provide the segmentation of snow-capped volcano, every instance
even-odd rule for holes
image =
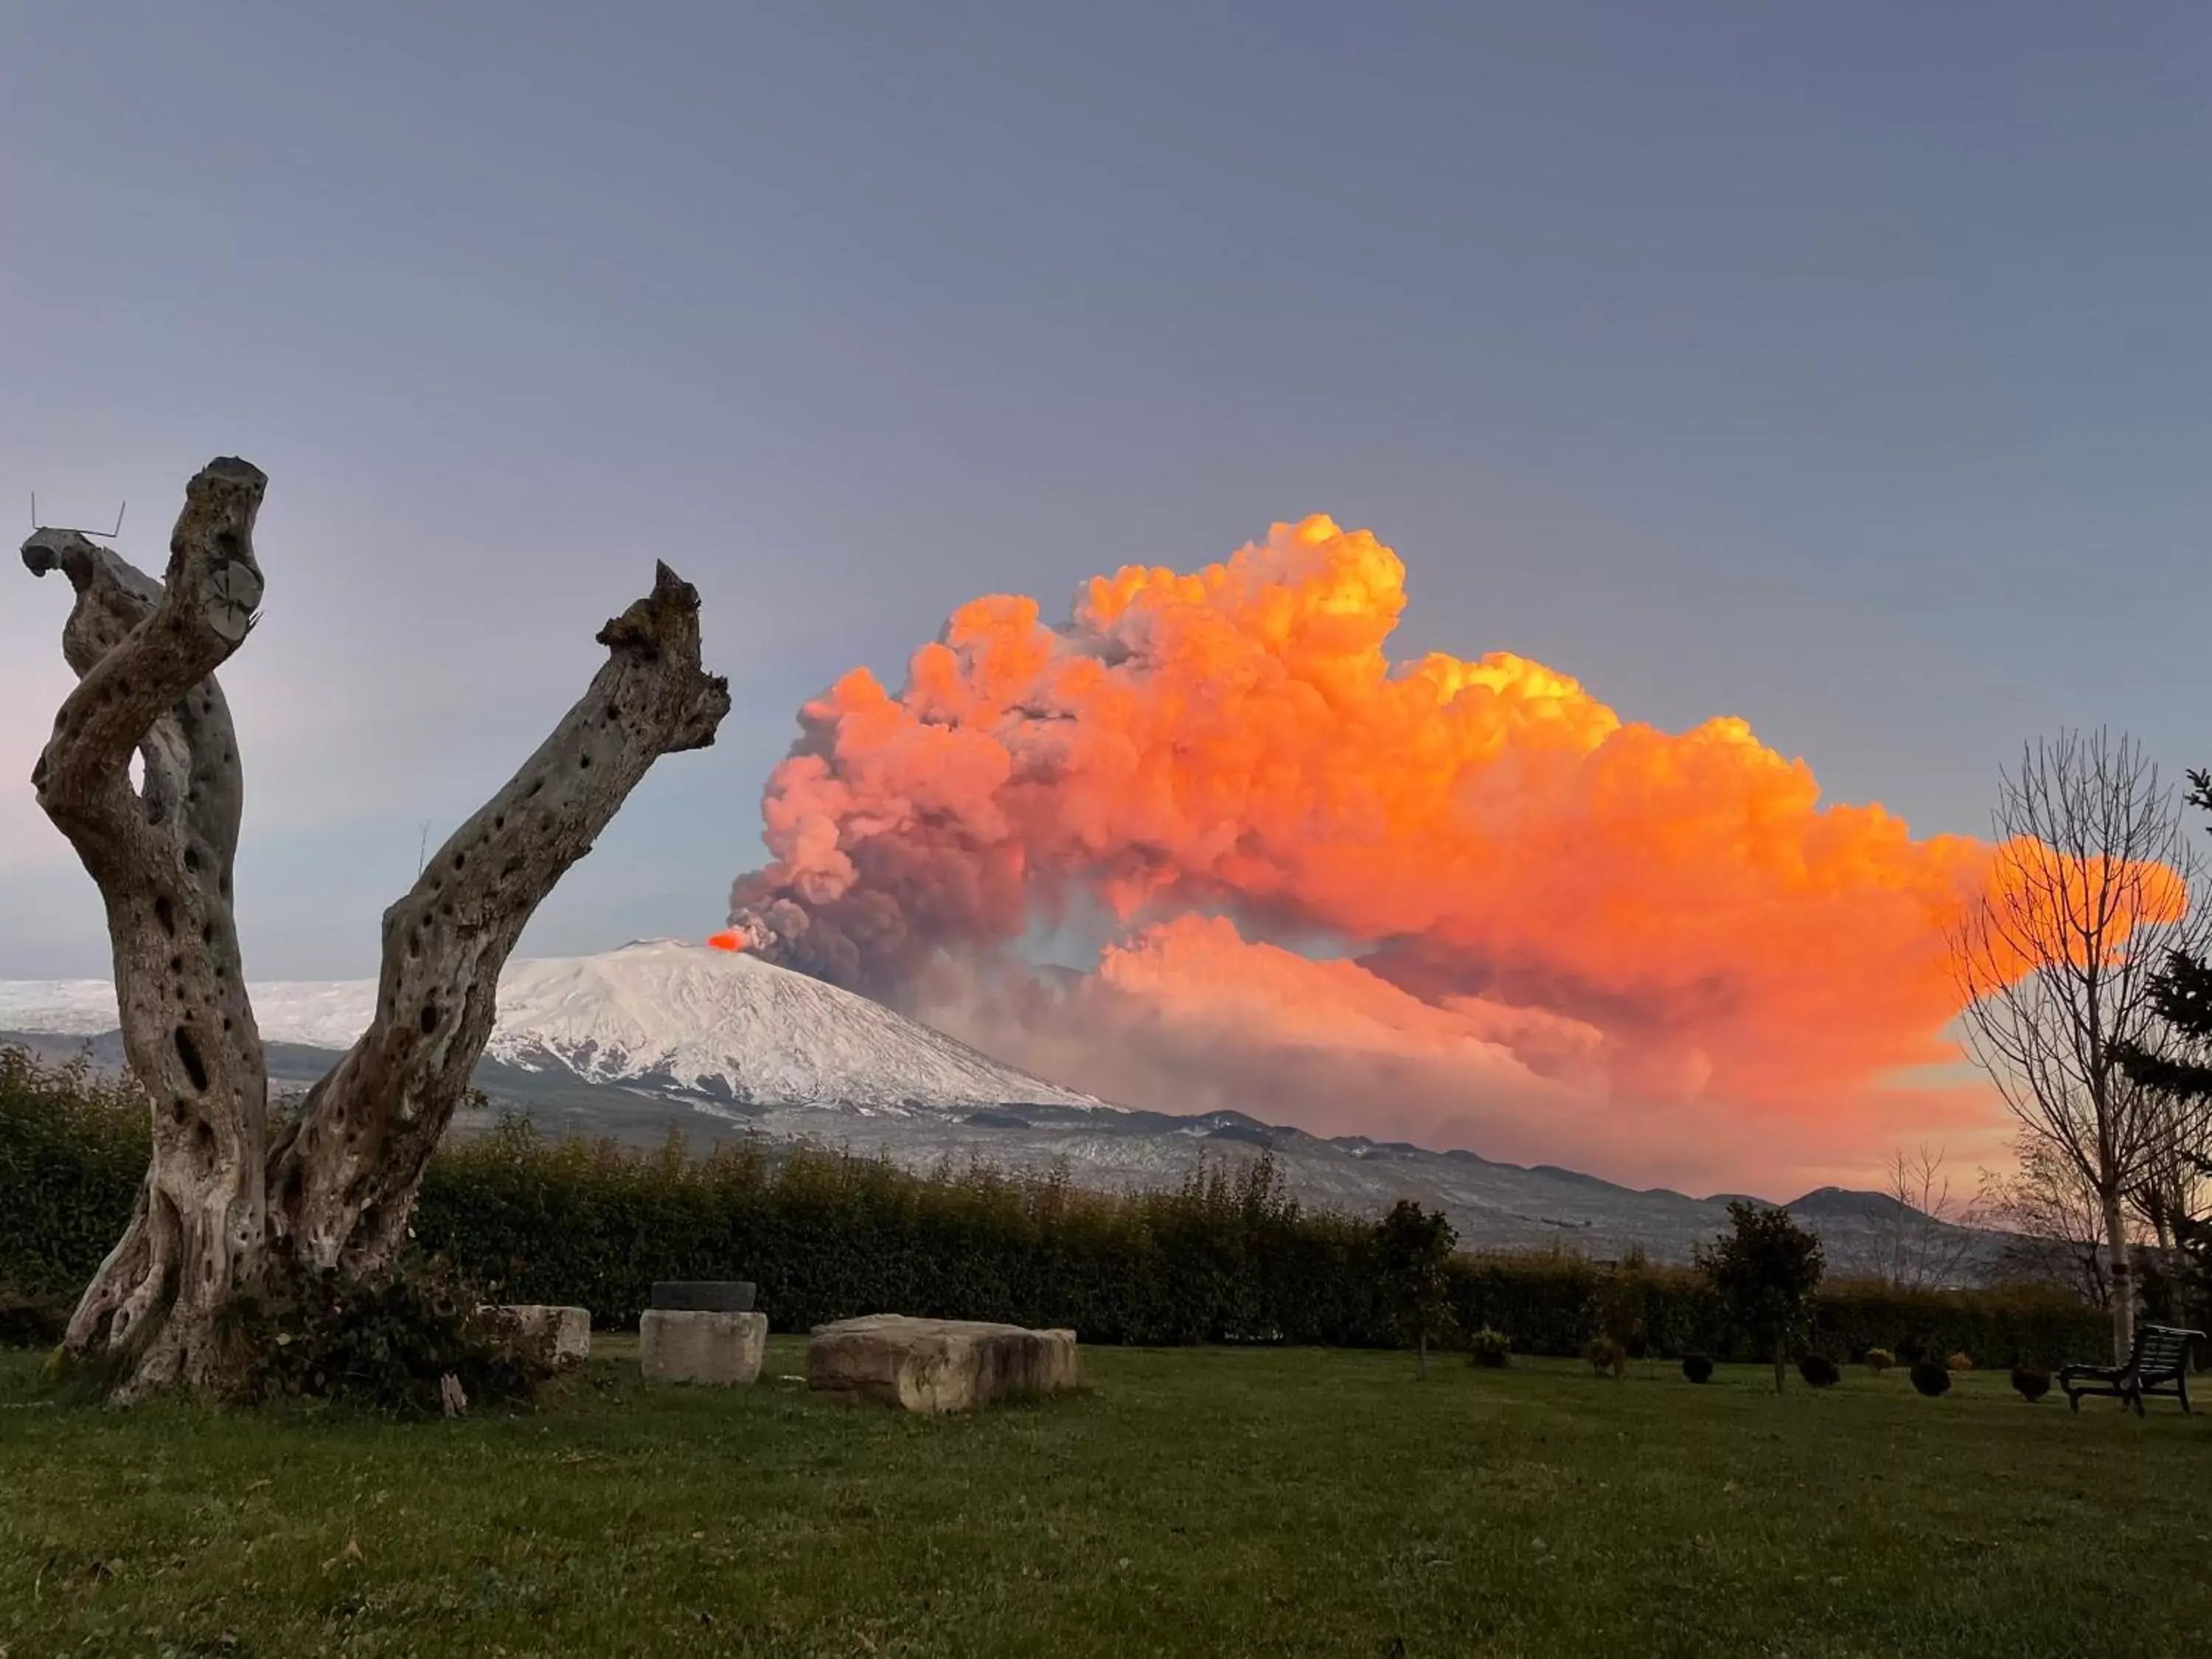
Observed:
[[[659,939],[593,956],[511,961],[502,976],[489,1057],[528,1072],[566,1072],[592,1082],[641,1085],[751,1106],[830,1104],[879,1111],[965,1111],[996,1106],[1043,1105],[1097,1109],[1102,1102],[1020,1072],[865,998],[744,954]],[[374,981],[265,982],[252,988],[264,1040],[343,1050],[367,1027],[375,1001]],[[98,981],[0,981],[0,1030],[91,1036],[114,1030],[118,1023],[112,986]]]

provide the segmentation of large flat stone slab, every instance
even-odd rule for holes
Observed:
[[[750,1385],[757,1380],[762,1366],[768,1327],[767,1316],[758,1312],[726,1312],[649,1309],[640,1316],[641,1358],[645,1377],[654,1382],[727,1386]]]
[[[807,1354],[809,1389],[832,1398],[894,1406],[912,1412],[932,1413],[973,1409],[1008,1395],[1042,1394],[1077,1386],[1081,1379],[1076,1333],[1067,1329],[1036,1330],[1006,1324],[878,1315],[817,1327]]]
[[[591,1316],[586,1308],[551,1304],[502,1304],[500,1310],[526,1334],[535,1335],[542,1332],[550,1336],[553,1359],[559,1364],[580,1364],[590,1355]]]

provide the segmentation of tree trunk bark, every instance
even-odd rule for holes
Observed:
[[[266,478],[247,462],[224,458],[192,478],[159,584],[77,532],[40,529],[22,547],[32,573],[64,572],[77,595],[63,635],[64,655],[79,677],[32,775],[40,802],[98,884],[108,918],[124,1048],[152,1108],[152,1158],[129,1225],[83,1293],[63,1344],[119,1403],[172,1385],[222,1386],[245,1359],[229,1309],[281,1267],[380,1267],[398,1247],[423,1170],[489,1034],[499,971],[528,917],[660,754],[708,744],[729,705],[725,682],[701,670],[696,591],[659,566],[653,592],[600,631],[611,656],[580,702],[515,779],[447,843],[410,893],[387,912],[376,1020],[273,1146],[266,1135],[266,1063],[246,990],[232,909],[232,877],[243,795],[234,727],[213,672],[248,636],[264,586],[251,537]]]
[[[1778,1339],[1774,1346],[1772,1359],[1775,1391],[1778,1396],[1785,1391],[1787,1365],[1786,1361],[1786,1341]]]
[[[1427,1335],[1424,1329],[1417,1336],[1417,1378],[1425,1381],[1427,1376]]]
[[[2122,1197],[2117,1190],[2102,1194],[2103,1217],[2112,1293],[2110,1305],[2112,1326],[2115,1364],[2125,1364],[2132,1351],[2135,1305],[2135,1287],[2129,1253]]]
[[[708,746],[729,707],[726,683],[700,668],[697,592],[660,564],[653,592],[599,632],[611,654],[582,698],[511,781],[438,849],[410,892],[385,913],[379,1000],[371,1027],[321,1082],[269,1151],[270,1231],[305,1264],[359,1272],[383,1266],[400,1248],[422,1176],[492,1030],[499,973],[529,918],[569,866],[584,855],[652,763],[663,754]]]
[[[161,585],[75,531],[38,531],[22,550],[34,574],[61,569],[77,593],[64,635],[64,655],[79,676],[32,776],[41,808],[70,840],[101,891],[108,923],[125,1051],[152,1105],[152,1158],[130,1225],[86,1291],[64,1336],[70,1353],[106,1361],[120,1398],[171,1383],[206,1382],[227,1367],[220,1312],[237,1285],[258,1275],[264,1246],[263,1142],[266,1094],[265,1064],[243,981],[231,905],[232,870],[242,797],[234,731],[212,671],[245,640],[262,589],[251,532],[266,480],[244,461],[214,461],[191,482]],[[135,751],[143,772],[134,790],[129,768]]]

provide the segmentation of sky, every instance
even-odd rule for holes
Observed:
[[[669,562],[703,592],[708,653],[736,700],[714,749],[665,761],[531,927],[526,953],[561,954],[719,926],[732,876],[763,862],[759,800],[803,701],[858,664],[896,684],[908,653],[978,594],[1030,593],[1057,616],[1080,580],[1131,562],[1191,569],[1316,513],[1373,532],[1403,557],[1409,601],[1392,653],[1516,651],[1572,674],[1613,708],[1672,732],[1729,714],[1817,773],[1828,799],[1881,802],[1924,834],[1984,829],[1999,764],[2036,732],[2110,721],[2173,768],[2206,762],[2208,523],[2212,21],[2198,6],[1685,4],[1661,8],[1204,6],[0,6],[0,503],[98,529],[128,500],[123,550],[156,569],[185,477],[214,453],[244,454],[271,477],[257,542],[269,585],[264,623],[225,674],[248,774],[240,921],[255,978],[369,974],[380,913],[434,844],[510,772],[589,678],[593,631]],[[70,678],[55,649],[64,591],[0,571],[1,978],[104,974],[97,897],[23,782]]]

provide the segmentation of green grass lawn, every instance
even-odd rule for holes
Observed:
[[[1439,1361],[1419,1383],[1410,1356],[1300,1351],[1091,1351],[1086,1393],[939,1421],[818,1404],[785,1378],[804,1364],[797,1340],[775,1340],[761,1387],[725,1393],[641,1387],[630,1342],[600,1338],[600,1357],[538,1413],[408,1425],[339,1413],[258,1417],[170,1405],[120,1413],[42,1402],[35,1354],[0,1353],[0,1654],[538,1654],[728,1652],[858,1655],[1398,1654],[2077,1656],[2192,1651],[2212,1625],[2212,1419],[2020,1402],[1998,1373],[1966,1376],[1947,1399],[1923,1401],[1896,1372],[1773,1398],[1764,1371],[1729,1368],[1702,1389],[1657,1363],[1619,1382],[1566,1363],[1520,1361],[1503,1373]]]

